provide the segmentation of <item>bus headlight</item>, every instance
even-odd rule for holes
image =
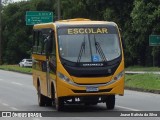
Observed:
[[[114,82],[118,80],[122,77],[123,77],[125,72],[123,71],[121,72],[112,79],[112,82]]]
[[[57,74],[59,78],[68,83],[73,84],[73,83],[68,77],[63,74],[59,72]]]

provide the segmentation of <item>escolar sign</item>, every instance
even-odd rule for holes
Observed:
[[[67,33],[70,34],[103,34],[108,33],[108,29],[106,28],[71,28],[67,30]]]

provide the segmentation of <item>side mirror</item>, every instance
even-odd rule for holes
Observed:
[[[46,48],[46,55],[49,55],[52,51],[52,39],[49,35],[45,40]]]

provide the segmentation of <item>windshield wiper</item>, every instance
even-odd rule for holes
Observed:
[[[107,60],[103,51],[99,43],[98,41],[97,43],[95,36],[94,37],[95,44],[96,50],[97,53],[97,50],[102,60],[103,61],[107,61]]]
[[[84,36],[84,40],[81,45],[81,46],[78,57],[77,62],[80,62],[82,56],[83,50],[85,53],[85,38]]]

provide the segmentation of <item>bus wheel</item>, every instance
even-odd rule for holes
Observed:
[[[47,98],[46,96],[46,106],[52,106],[52,99],[51,98]]]
[[[55,106],[57,111],[62,111],[64,107],[64,102],[63,98],[58,97],[58,98],[55,99]]]
[[[54,86],[52,83],[51,90],[51,97],[52,105],[56,106],[55,105],[55,90],[53,86]]]
[[[38,89],[38,102],[39,106],[45,106],[45,95],[44,97],[41,93],[41,89],[39,84]]]
[[[110,95],[106,97],[106,106],[108,110],[110,110],[114,109],[115,105],[115,95]]]

